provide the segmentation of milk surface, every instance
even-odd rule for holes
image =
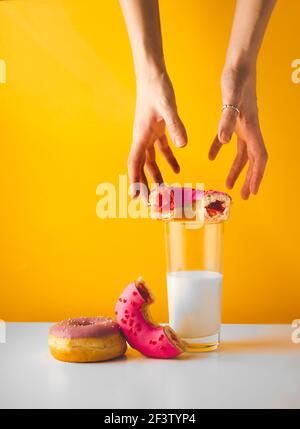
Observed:
[[[168,297],[169,313],[169,322],[172,328],[183,338],[196,338],[209,336],[218,333],[220,329],[221,317],[221,296],[222,274],[211,271],[180,271],[167,274]]]

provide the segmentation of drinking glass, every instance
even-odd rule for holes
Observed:
[[[221,315],[221,295],[222,279],[224,223],[206,223],[202,221],[177,221],[172,220],[165,222],[165,236],[167,255],[167,276],[169,324],[182,338],[187,344],[187,350],[197,352],[214,350],[219,347],[220,339]]]

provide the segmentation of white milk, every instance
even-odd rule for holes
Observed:
[[[167,275],[169,313],[169,322],[172,328],[183,338],[196,338],[209,336],[218,333],[220,329],[221,317],[221,294],[222,274],[211,271],[179,271],[177,272],[172,272]]]

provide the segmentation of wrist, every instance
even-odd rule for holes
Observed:
[[[155,61],[149,60],[151,61],[146,61],[135,65],[135,73],[137,85],[141,82],[149,81],[150,82],[154,80],[160,79],[162,75],[163,76],[167,74],[166,68],[164,64],[165,63],[158,63]]]
[[[227,63],[224,68],[222,74],[221,78],[222,100],[223,104],[232,104],[236,105],[240,108],[240,103],[244,93],[249,93],[253,94],[253,99],[255,99],[256,89],[256,67],[249,67],[245,64],[233,65]]]
[[[255,76],[256,72],[256,59],[252,59],[251,57],[247,58],[242,58],[238,57],[238,58],[229,57],[226,61],[223,71],[223,73],[227,73],[231,72],[232,75],[240,78],[241,79],[246,80],[248,77]]]
[[[153,50],[147,49],[145,47],[139,51],[134,57],[134,63],[135,73],[137,81],[147,78],[153,79],[163,74],[166,74],[166,67],[164,59],[163,54],[158,52],[153,52]]]
[[[146,85],[150,85],[154,83],[156,84],[160,82],[162,83],[167,80],[169,80],[168,74],[166,68],[164,64],[159,64],[147,61],[147,62],[138,66],[135,71],[136,77],[136,84],[138,88]]]
[[[252,64],[250,65],[243,63],[234,64],[230,63],[226,63],[223,69],[221,79],[221,85],[230,83],[234,86],[238,86],[238,87],[242,88],[245,84],[253,82],[255,85],[256,79],[256,64]]]

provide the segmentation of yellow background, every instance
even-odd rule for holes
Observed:
[[[7,63],[7,83],[0,86],[0,173],[1,195],[0,230],[0,318],[9,321],[56,320],[72,316],[104,314],[112,315],[115,301],[124,286],[142,273],[158,300],[151,310],[154,317],[162,321],[167,319],[167,302],[165,280],[165,259],[162,223],[146,220],[99,220],[96,216],[96,187],[101,181],[118,183],[118,175],[126,172],[127,155],[130,145],[134,104],[135,86],[131,54],[125,27],[117,0],[28,0],[24,1],[0,1],[0,55]],[[291,82],[291,61],[300,57],[299,0],[279,1],[265,39],[258,66],[258,93],[262,126],[270,157],[267,171],[260,194],[246,202],[239,198],[240,180],[232,193],[234,205],[231,221],[226,225],[225,272],[223,299],[223,321],[228,322],[289,322],[300,316],[299,223],[299,191],[300,169],[299,116],[300,86]],[[179,109],[188,131],[189,146],[176,152],[182,167],[180,177],[174,177],[162,159],[161,163],[166,180],[205,182],[207,188],[224,189],[224,182],[235,152],[235,142],[225,148],[215,162],[208,161],[207,154],[211,141],[215,134],[220,113],[219,79],[223,64],[234,8],[234,1],[175,0],[161,0],[161,13],[166,59],[176,92]]]

